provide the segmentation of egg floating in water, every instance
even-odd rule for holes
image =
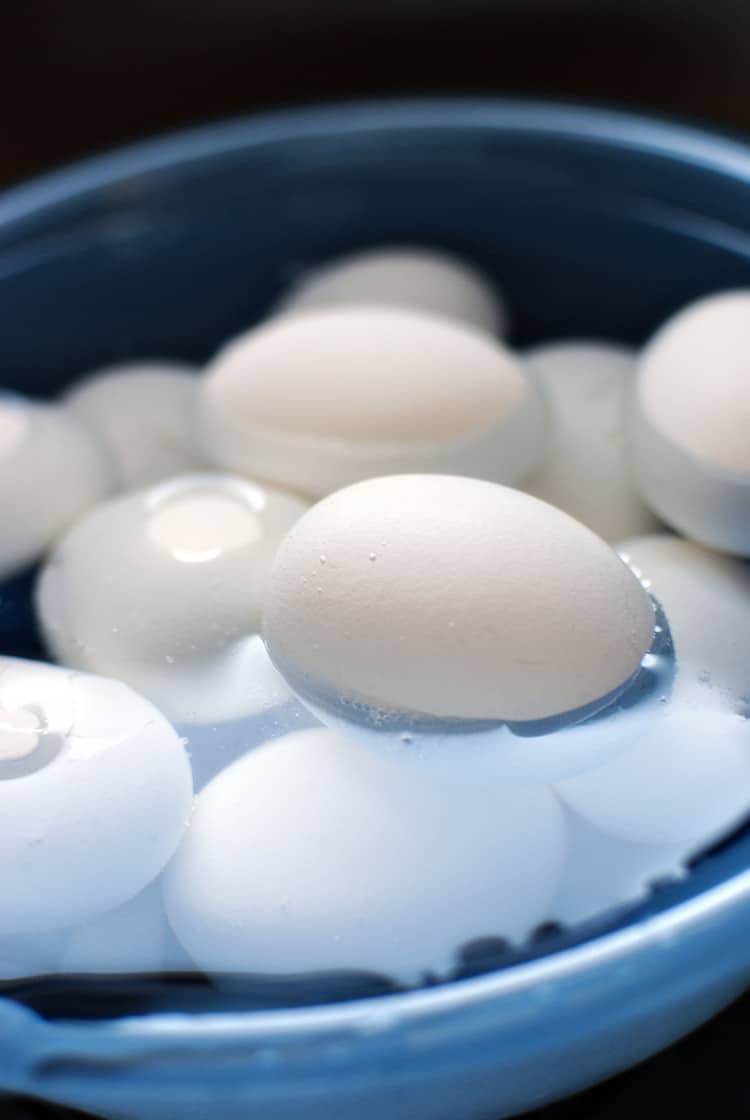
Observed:
[[[659,524],[636,491],[626,448],[626,407],[635,374],[635,354],[624,347],[610,342],[582,340],[551,342],[530,349],[524,355],[528,369],[548,400],[551,414],[549,443],[540,466],[523,481],[523,490],[569,513],[609,542],[654,530]]]
[[[391,306],[427,312],[475,327],[491,334],[507,334],[507,312],[501,296],[473,266],[446,253],[430,249],[410,247],[380,247],[354,253],[325,263],[305,273],[283,301],[279,310],[284,313],[324,308],[369,305]]]
[[[429,315],[391,308],[358,307],[317,311],[281,318],[247,332],[221,350],[207,371],[202,394],[202,418],[206,452],[218,466],[318,497],[368,477],[419,470],[460,473],[508,483],[523,477],[540,458],[546,427],[544,402],[509,350],[475,330]]]
[[[741,714],[750,714],[750,568],[741,560],[714,552],[700,545],[669,534],[660,534],[629,539],[617,546],[620,554],[648,584],[669,618],[677,665],[676,691],[681,695],[694,695],[696,688],[713,690]]]
[[[476,743],[481,754],[488,749],[506,774],[542,780],[579,766],[604,757],[606,736],[559,736],[546,733],[577,722],[608,706],[636,680],[656,638],[654,605],[633,574],[605,543],[564,513],[521,492],[474,479],[419,475],[374,479],[340,491],[319,503],[300,519],[281,544],[269,580],[263,632],[273,662],[292,687],[325,720],[338,722],[371,741],[390,736],[410,759],[423,757],[414,744],[439,743],[444,750],[459,751]],[[512,732],[540,736],[532,745]]]
[[[104,456],[77,420],[56,406],[32,402],[14,394],[0,393],[0,579],[6,579],[35,562],[77,518],[105,496],[114,484]]]
[[[647,720],[642,720],[630,748],[599,767],[560,782],[556,787],[561,797],[585,819],[609,834],[641,844],[681,845],[685,859],[706,848],[744,821],[750,813],[750,722],[718,702],[711,704],[703,697],[694,697],[691,702],[676,695],[669,705],[653,707]]]
[[[62,664],[123,679],[158,705],[187,739],[201,783],[215,768],[257,741],[247,720],[293,701],[290,692],[271,664],[258,635],[265,584],[280,539],[307,507],[301,500],[275,490],[223,474],[188,475],[101,504],[63,539],[43,570],[37,588],[37,612],[48,646]]]
[[[174,852],[187,825],[192,807],[192,783],[187,755],[173,728],[152,705],[121,683],[42,664],[5,658],[0,659],[0,847],[3,853],[0,882],[0,936],[58,930],[101,914],[131,899],[159,874]]]
[[[750,557],[750,375],[747,368],[750,351],[750,289],[711,295],[685,308],[666,323],[645,348],[639,363],[632,428],[633,454],[636,475],[643,497],[659,516],[682,533],[723,551]]]
[[[428,972],[444,976],[453,969],[460,945],[485,933],[520,941],[548,916],[548,907],[558,887],[566,841],[562,812],[553,795],[540,786],[509,790],[493,783],[469,790],[446,777],[427,783],[385,754],[373,752],[324,728],[290,735],[255,750],[219,775],[200,795],[189,832],[165,878],[165,907],[176,934],[198,966],[206,971],[283,975],[348,970],[376,973],[415,984]],[[464,765],[456,755],[455,770]]]
[[[161,880],[157,879],[132,899],[115,909],[65,931],[60,936],[57,969],[62,974],[82,974],[153,973],[191,970],[194,966],[176,939],[164,911]]]
[[[199,385],[195,370],[183,363],[163,361],[141,361],[106,367],[96,371],[74,385],[64,396],[64,403],[89,429],[105,449],[112,462],[119,489],[132,489],[202,468],[205,464],[197,438],[197,406]]]
[[[558,892],[551,906],[551,912],[556,922],[569,928],[583,922],[600,921],[604,917],[647,899],[654,885],[682,879],[686,875],[684,847],[673,843],[644,844],[613,835],[598,828],[565,805],[565,815],[568,839],[566,859]]]

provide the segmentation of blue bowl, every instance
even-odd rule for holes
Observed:
[[[225,338],[264,314],[299,270],[356,246],[398,241],[443,246],[473,259],[495,278],[511,304],[514,341],[523,344],[559,335],[598,335],[638,343],[676,307],[712,289],[750,284],[750,152],[736,143],[695,130],[609,112],[545,104],[486,101],[429,101],[360,105],[287,112],[198,130],[112,154],[27,185],[0,198],[0,366],[6,386],[45,394],[98,363],[144,355],[167,355],[201,361]],[[575,1091],[644,1058],[703,1021],[732,999],[750,979],[750,834],[743,832],[701,861],[688,878],[589,936],[558,940],[547,955],[432,989],[282,1010],[123,1011],[106,1005],[95,1020],[47,1016],[11,998],[0,999],[0,1090],[28,1093],[113,1117],[161,1120],[255,1117],[268,1120],[496,1120]],[[14,641],[27,641],[21,607],[13,615]]]

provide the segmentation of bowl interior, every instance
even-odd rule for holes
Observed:
[[[13,192],[0,202],[0,365],[4,387],[47,396],[96,365],[132,357],[171,356],[202,362],[228,337],[262,317],[294,277],[313,264],[356,247],[398,242],[443,246],[476,262],[506,294],[512,317],[512,341],[519,346],[559,336],[598,336],[638,344],[675,308],[706,291],[750,284],[750,158],[738,146],[697,133],[609,114],[532,105],[496,105],[467,103],[362,106],[293,113],[204,130],[102,159]],[[698,894],[750,866],[750,830],[743,830],[699,861],[686,881],[657,889],[647,904],[607,919],[606,929],[618,928]],[[29,656],[40,652],[29,609],[30,575],[0,588],[0,651]],[[349,988],[344,978],[337,987],[255,991],[256,1007],[378,993],[382,986]],[[47,1014],[70,1013],[63,981],[43,994],[31,984],[17,993]],[[550,930],[526,955],[545,954],[602,932],[601,925],[565,934]],[[120,993],[123,1011],[164,1004],[164,992],[145,984]],[[76,1000],[81,1015],[113,1014],[112,984]],[[467,974],[515,960],[487,945],[465,964]],[[189,984],[171,997],[181,1006],[203,1007],[209,995]],[[222,995],[225,1005],[249,1005],[247,990]]]

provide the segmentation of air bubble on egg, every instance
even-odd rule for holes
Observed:
[[[643,351],[639,364],[632,421],[633,462],[641,494],[658,515],[681,532],[714,548],[741,555],[750,555],[750,380],[746,357],[750,348],[750,289],[716,294],[695,302],[668,320]]]
[[[636,491],[626,447],[626,412],[635,373],[636,357],[633,351],[615,343],[590,340],[564,340],[538,345],[523,354],[530,373],[542,390],[552,413],[547,453],[539,467],[523,481],[523,490],[566,511],[609,542],[654,530],[659,524]]]
[[[197,434],[197,407],[199,384],[195,369],[181,363],[161,360],[132,362],[103,368],[87,376],[66,392],[63,402],[97,438],[111,459],[119,488],[132,489],[202,468],[206,461],[200,450]]]
[[[188,760],[176,732],[152,705],[119,682],[76,673],[45,664],[2,658],[0,664],[0,844],[3,856],[0,874],[0,935],[57,930],[100,914],[130,899],[154,879],[172,855],[187,824],[192,806],[192,785]],[[25,736],[24,750],[19,750],[19,736]]]
[[[606,751],[605,736],[585,736],[586,743],[542,733],[594,714],[633,684],[654,641],[655,615],[651,600],[629,569],[602,541],[567,515],[523,493],[477,480],[439,476],[404,476],[370,480],[328,497],[300,519],[280,546],[269,581],[263,630],[272,660],[293,688],[323,719],[344,720],[351,729],[431,740],[451,735],[457,748],[492,749],[486,733],[500,732],[511,770],[527,755],[530,776],[544,778],[539,766],[542,737],[550,744],[552,773],[556,773],[555,744],[573,756]],[[540,734],[533,744],[501,727]]]
[[[360,251],[324,263],[304,273],[282,302],[278,311],[287,314],[314,309],[362,305],[392,306],[426,312],[470,325],[489,333],[503,335],[507,333],[507,310],[500,294],[472,265],[443,251],[409,246],[389,246]]]
[[[0,546],[0,580],[12,576],[36,561],[77,518],[105,496],[114,484],[106,458],[77,420],[58,407],[32,402],[11,394],[0,393]]]
[[[750,570],[745,563],[672,535],[662,534],[635,538],[621,542],[617,551],[649,584],[668,614],[676,652],[678,694],[688,694],[709,684],[742,713],[750,712]]]
[[[556,787],[562,799],[588,821],[609,834],[644,844],[679,845],[685,859],[703,850],[733,830],[750,815],[750,722],[729,709],[717,695],[703,688],[703,695],[694,694],[689,700],[675,695],[668,705],[653,704],[643,717],[641,734],[631,748],[599,768],[562,781]]]
[[[545,918],[559,884],[567,839],[562,812],[553,795],[540,786],[509,790],[496,783],[467,788],[446,777],[426,783],[383,753],[372,752],[323,728],[285,736],[247,755],[217,777],[199,796],[191,827],[165,877],[165,903],[174,930],[200,968],[207,971],[283,975],[340,970],[365,970],[415,984],[427,972],[449,975],[461,944],[487,934],[521,942]],[[464,766],[459,753],[455,756],[456,771]]]
[[[247,332],[224,347],[209,366],[203,386],[201,411],[206,451],[217,466],[267,480],[317,498],[354,482],[374,476],[418,470],[465,474],[508,483],[524,476],[541,457],[546,430],[546,409],[539,394],[509,350],[475,330],[422,313],[378,307],[356,307],[285,316]]]

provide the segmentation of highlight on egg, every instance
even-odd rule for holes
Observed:
[[[0,847],[3,853],[0,907],[0,937],[58,930],[90,919],[130,900],[157,876],[174,853],[188,823],[192,807],[192,783],[189,763],[181,742],[171,725],[150,703],[119,682],[77,673],[40,663],[0,657]]]
[[[200,723],[235,718],[267,703],[267,692],[287,693],[253,637],[259,632],[265,585],[278,542],[308,506],[296,497],[246,480],[218,474],[181,476],[146,490],[133,492],[99,506],[63,539],[41,573],[35,602],[44,637],[60,663],[125,680],[152,698],[176,721]]]

